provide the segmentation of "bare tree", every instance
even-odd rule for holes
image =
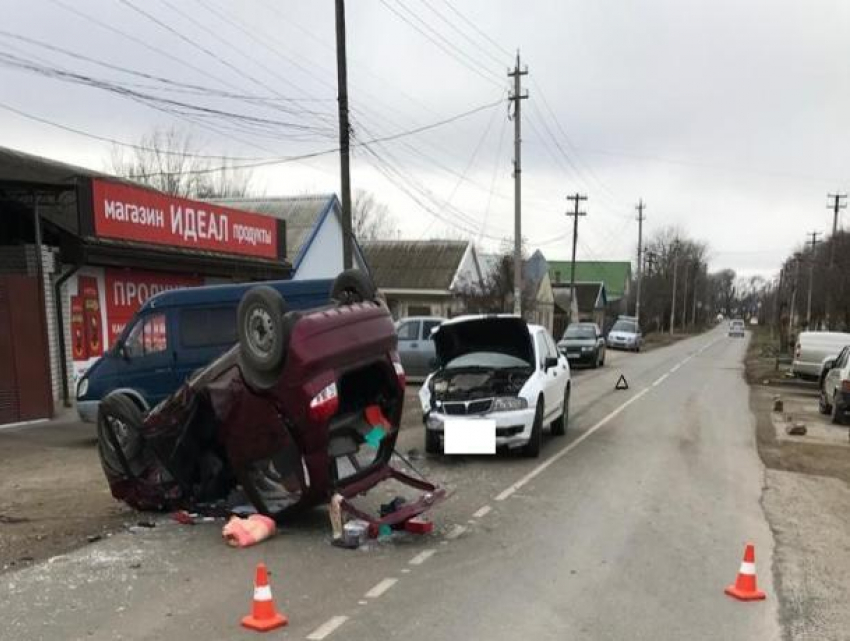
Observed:
[[[233,162],[225,157],[218,159],[199,155],[200,147],[190,133],[174,128],[163,129],[158,128],[140,138],[138,147],[129,150],[117,145],[113,147],[107,168],[117,175],[149,186],[162,192],[182,197],[199,198],[239,197],[250,194],[252,175],[250,171],[236,167]]]
[[[400,234],[397,226],[397,222],[385,204],[378,202],[373,194],[364,190],[356,190],[352,206],[352,227],[355,238],[359,240],[385,240],[398,238]]]

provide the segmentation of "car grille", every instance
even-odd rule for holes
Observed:
[[[493,398],[475,400],[463,402],[444,402],[441,408],[446,415],[461,415],[480,414],[488,412],[492,408]]]

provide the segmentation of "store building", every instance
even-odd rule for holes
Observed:
[[[236,204],[202,202],[174,197],[100,173],[0,147],[0,329],[0,424],[51,417],[56,409],[73,401],[75,381],[113,342],[145,299],[163,290],[203,284],[291,278],[297,274],[290,256],[286,216],[254,211]],[[315,229],[297,233],[295,258],[304,268],[336,254],[342,264],[341,225],[335,244],[333,230],[321,232],[328,219],[339,226],[337,217],[318,214],[339,209],[336,196],[285,199],[292,209],[322,210],[313,216]],[[309,225],[306,213],[298,224]]]

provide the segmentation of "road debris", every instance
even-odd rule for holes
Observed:
[[[233,515],[223,528],[222,535],[228,545],[241,548],[253,546],[273,536],[276,532],[276,526],[274,520],[269,517],[258,514],[254,514],[244,518]]]

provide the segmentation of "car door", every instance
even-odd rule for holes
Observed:
[[[432,331],[442,323],[442,319],[428,319],[421,322],[421,338],[418,348],[422,368],[425,376],[433,370],[432,364],[436,358],[435,345],[432,336]]]
[[[237,309],[235,305],[218,305],[214,306],[194,307],[180,309],[176,315],[176,325],[172,329],[175,375],[178,385],[183,383],[191,374],[213,360],[237,342]]]
[[[418,351],[420,339],[420,334],[421,320],[406,320],[399,323],[397,328],[398,342],[398,352],[403,368],[408,376],[424,376],[425,372],[421,371],[418,361]]]
[[[849,350],[846,346],[834,361],[833,365],[828,372],[824,381],[824,392],[827,402],[831,402],[841,378],[841,374],[843,369],[847,363]]]
[[[535,332],[535,346],[537,353],[537,365],[541,375],[541,386],[544,397],[544,415],[547,417],[555,412],[560,401],[560,396],[558,393],[558,365],[547,370],[545,364],[547,358],[554,357],[555,354],[550,353],[550,349],[545,337],[544,332]]]
[[[559,409],[570,376],[569,363],[566,357],[558,352],[554,339],[548,331],[544,331],[544,336],[551,354],[558,359],[558,365],[554,368],[555,374],[555,395],[554,406],[555,410]]]

